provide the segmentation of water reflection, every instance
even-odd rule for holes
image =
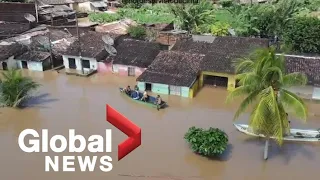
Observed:
[[[216,160],[210,159],[206,157],[201,156],[191,152],[185,155],[185,162],[194,167],[196,167],[199,172],[199,176],[204,178],[204,180],[210,180],[214,179],[218,177],[223,177],[225,172],[225,164],[224,162],[220,160]]]

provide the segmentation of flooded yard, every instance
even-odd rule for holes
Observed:
[[[32,107],[21,110],[8,109],[4,108],[0,109],[0,141],[1,145],[0,164],[1,180],[16,180],[20,179],[29,180],[41,179],[52,180],[68,180],[72,179],[85,180],[99,180],[103,179],[122,180],[228,180],[236,179],[241,180],[260,180],[283,179],[299,180],[309,178],[318,178],[318,172],[320,161],[320,143],[286,143],[281,149],[272,143],[269,160],[267,162],[263,161],[264,140],[253,139],[236,131],[232,124],[233,115],[237,107],[237,102],[229,105],[225,104],[226,90],[217,88],[203,88],[194,99],[190,99],[173,96],[162,96],[164,100],[168,102],[169,107],[160,111],[133,102],[119,93],[118,87],[129,85],[133,86],[135,82],[134,78],[126,78],[113,75],[95,75],[88,78],[68,76],[49,71],[44,73],[29,73],[33,78],[42,84],[37,97],[31,103]],[[94,134],[104,134],[105,129],[113,129],[112,155],[113,161],[113,171],[103,174],[97,166],[95,172],[80,172],[79,167],[75,162],[77,172],[44,172],[44,156],[67,155],[69,153],[33,153],[29,154],[21,151],[18,145],[18,136],[20,132],[27,128],[39,130],[44,129],[49,129],[49,137],[56,134],[67,135],[69,129],[75,129],[77,133],[87,136]],[[183,138],[185,132],[192,126],[207,128],[211,126],[220,128],[228,134],[230,143],[228,152],[220,159],[212,160],[194,154],[188,147]],[[107,103],[130,119],[142,128],[142,145],[121,161],[117,163],[117,145],[127,137],[105,121],[105,107]],[[292,126],[299,128],[320,128],[320,117],[312,116],[306,125],[293,120]],[[319,113],[320,104],[309,104],[310,114]],[[74,153],[69,155],[93,155],[88,152],[78,154]],[[239,121],[246,122],[247,116],[242,116]],[[106,154],[96,154],[101,156]]]

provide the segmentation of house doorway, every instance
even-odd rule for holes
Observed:
[[[147,91],[151,91],[152,89],[152,84],[150,83],[145,83],[145,90]]]
[[[82,64],[83,68],[87,68],[90,69],[90,61],[88,60],[82,60]]]
[[[76,69],[76,63],[75,58],[68,58],[69,68],[70,69]]]
[[[27,61],[21,61],[22,67],[24,69],[28,69]]]
[[[4,70],[8,70],[7,62],[2,62],[2,69]]]
[[[228,79],[227,77],[213,76],[208,75],[204,75],[204,85],[215,86],[226,87],[227,89],[228,83]]]

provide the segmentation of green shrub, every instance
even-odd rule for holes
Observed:
[[[213,128],[211,127],[207,130],[205,130],[201,128],[197,128],[193,126],[193,127],[189,128],[188,132],[186,133],[184,137],[189,144],[191,145],[191,149],[195,152],[202,155],[212,157],[210,156],[215,156],[223,154],[223,152],[227,149],[228,143],[228,138],[227,134],[223,131],[217,128]]]
[[[229,31],[228,31],[231,26],[229,24],[221,22],[218,22],[214,23],[211,27],[211,34],[215,35],[216,36],[227,36],[229,33]]]
[[[120,15],[118,14],[101,13],[90,13],[88,17],[91,22],[103,23],[107,23],[119,20],[120,19],[121,19]]]
[[[136,21],[137,23],[144,24],[167,23],[171,23],[175,18],[173,14],[166,12],[168,10],[164,9],[164,11],[160,11],[158,7],[158,9],[148,9],[141,7],[143,8],[138,9],[130,8],[121,8],[118,10],[118,14],[123,18],[129,18]]]
[[[284,34],[284,40],[286,45],[291,46],[293,51],[296,51],[306,53],[320,53],[320,19],[312,17],[299,17],[290,21],[285,29]]]
[[[131,37],[136,38],[143,38],[146,34],[146,30],[143,26],[137,25],[139,26],[131,26],[128,28],[128,32]]]

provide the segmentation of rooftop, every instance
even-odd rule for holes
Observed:
[[[223,73],[234,73],[234,69],[231,61],[238,58],[243,57],[247,55],[255,49],[260,47],[268,47],[269,42],[268,39],[255,38],[237,37],[216,37],[212,43],[195,41],[191,39],[186,39],[178,40],[172,49],[173,50],[187,52],[192,53],[205,54],[206,56],[203,61],[201,65],[201,70],[206,71],[213,71]]]
[[[14,23],[4,22],[0,22],[0,40],[3,39],[18,35],[24,32],[29,30],[30,29],[30,25],[27,23]]]
[[[91,58],[95,58],[98,60],[104,60],[107,56],[108,54],[104,48],[105,43],[102,40],[103,33],[93,32],[94,31],[89,31],[80,37],[81,49],[81,56],[84,57]],[[75,41],[75,42],[71,44],[67,50],[65,55],[78,56],[79,56],[79,45],[78,41]]]
[[[305,73],[308,78],[308,84],[320,87],[320,57],[310,57],[298,56],[292,55],[294,56],[286,55],[285,54],[286,64],[286,68],[288,73],[298,72]]]
[[[17,56],[22,54],[28,50],[26,46],[16,43],[11,43],[13,44],[4,45],[0,45],[0,61],[6,60],[12,56]]]
[[[39,2],[39,4],[44,5],[55,5],[70,4],[77,3],[81,3],[89,1],[90,0],[38,0]]]
[[[118,52],[116,56],[108,58],[109,61],[113,61],[113,64],[120,64],[125,65],[142,67],[143,68],[147,68],[153,61],[160,51],[160,45],[156,43],[129,39],[124,39],[117,47],[116,45],[117,52]]]
[[[52,18],[57,17],[64,16],[68,16],[72,14],[74,14],[74,12],[69,6],[65,5],[53,5],[55,6],[41,7],[39,9],[39,15],[43,16],[47,16],[46,19],[48,20],[52,19],[51,18],[52,15]]]
[[[142,73],[137,79],[137,81],[154,83],[158,83],[171,85],[178,86],[190,87],[197,76],[200,69],[200,66],[204,56],[206,55],[201,54],[193,54],[184,52],[174,51],[161,51],[150,66],[149,66],[147,70]]]
[[[18,60],[31,61],[39,61],[37,62],[43,61],[50,57],[50,53],[46,52],[38,51],[29,51],[22,54],[14,58]]]

